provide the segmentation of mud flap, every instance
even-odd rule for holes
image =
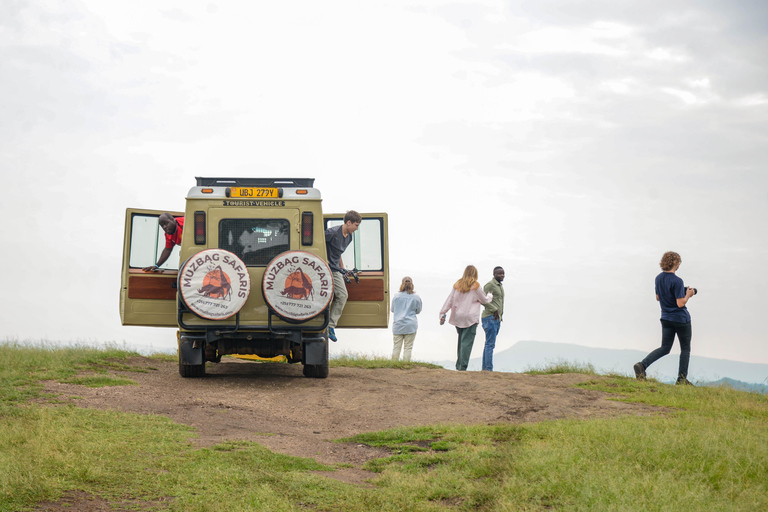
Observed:
[[[327,363],[327,359],[325,345],[328,342],[322,341],[313,341],[311,342],[305,342],[304,347],[304,355],[305,357],[304,364],[311,365],[321,365]]]
[[[204,363],[203,356],[203,348],[193,348],[193,340],[183,339],[179,343],[180,353],[180,363],[184,365],[201,365]]]

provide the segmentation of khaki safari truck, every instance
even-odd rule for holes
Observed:
[[[177,328],[179,371],[182,377],[204,377],[206,362],[219,362],[223,354],[268,358],[284,356],[289,363],[301,363],[306,377],[324,378],[328,376],[328,322],[333,293],[333,279],[326,259],[325,228],[343,223],[343,214],[323,214],[320,190],[314,189],[314,179],[218,178],[196,178],[198,184],[187,193],[185,212],[169,212],[175,217],[184,217],[181,243],[154,273],[141,270],[154,265],[165,247],[165,234],[157,220],[165,210],[126,209],[120,300],[120,314],[123,325]],[[389,291],[387,214],[366,214],[342,258],[346,269],[358,269],[346,285],[350,297],[336,328],[387,328],[389,319]]]

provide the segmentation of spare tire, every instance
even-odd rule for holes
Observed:
[[[182,300],[195,315],[207,320],[222,320],[234,316],[245,304],[250,293],[251,281],[246,265],[234,253],[221,249],[206,249],[187,259],[179,270],[178,289]]]
[[[330,268],[324,260],[316,255],[305,251],[287,251],[277,256],[266,266],[262,282],[262,289],[265,301],[270,309],[281,318],[289,322],[296,323],[304,322],[316,317],[326,310],[333,296],[333,280]]]

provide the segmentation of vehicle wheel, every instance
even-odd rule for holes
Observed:
[[[333,280],[330,268],[325,260],[310,252],[295,250],[282,253],[271,260],[265,268],[262,280],[262,292],[267,306],[280,318],[291,323],[301,323],[311,320],[326,311],[333,297]]]
[[[187,378],[199,378],[205,376],[205,361],[204,358],[202,364],[196,365],[183,364],[182,361],[181,355],[179,355],[179,372],[182,377]]]
[[[329,374],[328,351],[328,342],[326,341],[324,348],[324,362],[320,364],[316,365],[309,365],[305,364],[303,367],[303,376],[311,378],[327,378]]]
[[[329,367],[327,363],[323,365],[304,365],[303,369],[303,373],[305,377],[314,378],[327,378],[329,374]]]
[[[177,285],[180,298],[190,311],[200,318],[211,320],[223,320],[234,316],[244,305],[250,293],[251,281],[245,265],[235,254],[222,249],[212,248],[197,253],[186,260],[179,269]]]

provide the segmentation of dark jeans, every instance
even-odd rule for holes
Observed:
[[[662,338],[661,347],[649,353],[642,362],[643,367],[647,369],[653,362],[670,353],[672,347],[674,342],[675,335],[677,335],[681,349],[679,364],[678,378],[687,378],[691,347],[692,330],[691,326],[691,322],[683,323],[661,320],[662,332]]]
[[[482,370],[489,371],[493,371],[493,354],[495,347],[496,339],[500,329],[501,320],[496,319],[492,316],[488,316],[481,319],[486,338],[482,361]]]
[[[458,344],[456,370],[461,371],[466,371],[472,350],[478,324],[474,324],[467,328],[462,328],[456,327],[458,335]]]

